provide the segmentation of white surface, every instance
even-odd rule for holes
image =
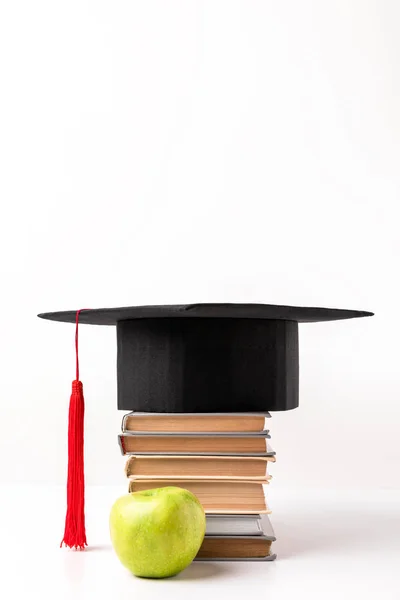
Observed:
[[[399,487],[400,372],[398,366],[400,330],[399,309],[400,76],[399,3],[395,0],[301,0],[147,0],[69,0],[14,0],[0,3],[0,201],[0,304],[1,322],[0,482],[64,483],[66,468],[66,430],[70,383],[74,376],[73,326],[39,321],[35,313],[48,310],[170,302],[238,301],[332,306],[376,311],[376,318],[300,327],[300,410],[272,416],[271,428],[279,462],[275,472],[280,485],[364,487]],[[116,441],[122,415],[116,413],[115,332],[111,328],[81,328],[81,372],[86,398],[86,473],[89,484],[119,483],[123,468]],[[34,468],[22,469],[27,450]]]
[[[2,487],[0,501],[1,560],[0,597],[14,599],[27,598],[34,600],[127,599],[199,600],[219,598],[242,599],[248,597],[272,600],[291,600],[295,598],[313,600],[329,599],[398,600],[400,593],[399,563],[400,515],[400,493],[395,491],[376,491],[371,484],[371,493],[358,492],[274,490],[269,495],[274,511],[271,518],[278,538],[275,547],[279,558],[273,563],[196,563],[174,579],[156,581],[137,579],[122,567],[111,549],[108,534],[108,517],[110,506],[124,488],[89,488],[87,500],[89,549],[82,553],[57,548],[62,532],[64,505],[64,490],[53,487]]]

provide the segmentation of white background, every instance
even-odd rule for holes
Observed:
[[[37,599],[140,598],[243,598],[244,593],[271,600],[352,598],[399,600],[398,558],[400,517],[399,231],[400,221],[400,4],[395,0],[60,0],[5,0],[0,3],[0,363],[0,597]],[[172,581],[135,580],[117,561],[108,538],[108,513],[114,498],[127,490],[117,441],[122,415],[116,409],[116,342],[113,328],[81,327],[81,372],[86,398],[86,456],[88,553],[59,551],[65,505],[68,405],[74,370],[74,326],[41,321],[35,315],[43,311],[125,305],[193,302],[259,302],[374,310],[374,318],[300,326],[300,408],[292,412],[274,414],[270,426],[278,460],[271,469],[274,479],[267,493],[277,537],[278,560],[272,563],[196,563]]]
[[[67,410],[74,369],[73,326],[40,321],[35,314],[42,311],[122,305],[199,302],[263,302],[372,310],[375,318],[300,326],[301,370],[300,409],[272,415],[271,426],[277,457],[273,486],[361,488],[370,496],[375,489],[400,487],[399,265],[400,117],[399,4],[393,0],[279,1],[86,1],[4,1],[0,8],[1,324],[0,361],[1,369],[0,482],[64,484],[66,470]],[[122,415],[116,411],[115,331],[111,328],[81,327],[81,372],[86,398],[86,472],[88,484],[116,484],[125,489],[122,460],[116,441]]]

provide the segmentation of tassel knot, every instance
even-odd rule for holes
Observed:
[[[72,393],[82,393],[83,395],[83,386],[81,381],[74,380],[72,383]]]

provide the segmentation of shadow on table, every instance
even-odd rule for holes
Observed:
[[[305,554],[328,551],[333,554],[357,554],[361,549],[364,551],[370,548],[372,554],[383,544],[387,545],[389,541],[395,544],[399,534],[399,527],[393,515],[380,512],[368,511],[352,506],[348,509],[341,507],[334,509],[311,513],[298,512],[290,514],[284,519],[274,515],[274,527],[277,540],[274,545],[279,560]]]
[[[174,578],[173,579],[182,581],[201,580],[208,578],[214,578],[223,577],[226,573],[228,568],[226,564],[222,563],[208,562],[193,562],[190,566]]]
[[[206,562],[193,562],[192,564],[179,574],[171,577],[163,578],[138,578],[144,581],[150,581],[156,584],[167,583],[171,582],[171,584],[179,582],[203,580],[209,578],[216,578],[226,576],[227,568],[227,564]],[[132,577],[136,577],[133,574]]]
[[[203,579],[222,577],[226,574],[228,568],[226,564],[222,563],[208,562],[193,562],[189,567],[180,573],[175,577],[171,578],[171,580],[180,581],[194,581],[198,580]]]

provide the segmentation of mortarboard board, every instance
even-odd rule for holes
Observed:
[[[372,316],[369,312],[346,310],[254,304],[191,304],[193,305],[147,306],[85,310],[79,314],[79,324],[116,326],[117,338],[117,366],[118,408],[130,411],[167,412],[211,412],[280,411],[298,407],[298,324]],[[62,322],[75,323],[77,311],[40,313],[41,318]]]
[[[67,499],[68,505],[64,542],[69,546],[83,548],[86,544],[84,527],[83,446],[83,398],[82,385],[79,381],[78,340],[78,324],[117,326],[117,366],[118,408],[122,410],[165,413],[239,412],[260,411],[283,411],[298,407],[299,370],[298,324],[373,316],[372,312],[336,309],[255,304],[190,304],[184,305],[142,306],[42,313],[37,316],[45,319],[76,324],[76,379],[73,384],[69,415],[69,457]]]

